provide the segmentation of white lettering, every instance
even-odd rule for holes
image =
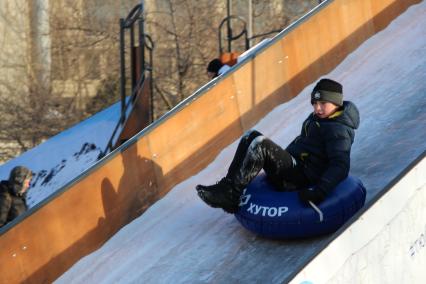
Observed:
[[[275,217],[277,214],[277,210],[278,212],[277,208],[273,207],[270,207],[268,210],[268,215],[271,217]]]
[[[253,208],[255,205],[256,204],[250,203],[250,207],[246,210],[249,212],[253,214],[254,214],[253,209]]]
[[[288,211],[288,207],[279,207],[278,217],[279,216],[280,216]]]
[[[260,212],[261,208],[261,206],[256,205],[256,210],[254,214],[256,215]]]
[[[286,213],[289,209],[285,206],[279,207],[274,207],[260,206],[256,204],[252,203],[250,203],[249,207],[246,211],[254,215],[262,214],[260,215],[264,216],[268,215],[270,217],[274,217],[278,216],[279,217]]]

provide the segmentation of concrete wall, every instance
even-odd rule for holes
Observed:
[[[399,180],[389,188],[387,192],[361,215],[359,219],[355,222],[334,240],[293,279],[291,283],[340,283],[423,283],[426,278],[426,213],[426,158],[424,158]]]
[[[51,282],[83,256],[98,248],[120,228],[138,216],[153,203],[164,195],[175,185],[193,175],[210,163],[221,150],[237,138],[273,108],[297,95],[304,87],[332,69],[348,54],[368,38],[384,28],[389,22],[417,0],[337,0],[324,2],[318,9],[288,28],[271,41],[263,50],[235,66],[233,71],[201,89],[157,122],[135,136],[48,200],[4,228],[0,232],[0,269],[1,281],[5,283],[38,283]]]
[[[29,6],[27,1],[19,0],[5,0],[0,2],[0,44],[1,48],[0,59],[0,97],[5,96],[16,95],[23,92],[27,92],[28,66],[31,59],[31,52],[29,40],[30,28]],[[21,82],[17,87],[15,82]]]

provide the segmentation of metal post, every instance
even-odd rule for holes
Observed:
[[[150,91],[150,112],[149,116],[150,118],[150,122],[154,122],[154,90],[153,86],[154,82],[153,83],[154,78],[153,73],[154,66],[153,59],[153,54],[154,44],[151,37],[148,35],[144,35],[144,42],[146,50],[149,52],[149,63],[147,66],[146,70],[150,72],[149,76],[150,80],[149,79],[150,87],[149,85]]]
[[[141,0],[140,6],[141,8],[141,18],[139,22],[139,41],[140,39],[139,46],[140,46],[142,50],[141,57],[141,75],[145,70],[145,39],[144,22],[145,18],[144,13],[144,8],[145,8],[144,4],[144,0]]]
[[[125,46],[124,33],[124,19],[121,18],[120,21],[120,76],[120,84],[121,104],[121,115],[120,119],[121,123],[124,123],[125,117],[125,100],[126,96],[125,91],[125,54],[124,50]]]
[[[139,42],[140,52],[141,76],[144,76],[146,68],[145,63],[145,52],[146,44],[145,40],[144,21],[145,20],[144,13],[144,2],[145,1],[141,0],[141,17],[138,24],[139,24]],[[153,83],[152,56],[152,50],[150,50],[149,57],[150,62],[151,66],[150,75],[150,100],[149,113],[150,120],[151,124],[154,120],[153,119],[154,108],[153,107]]]
[[[135,49],[134,28],[133,23],[130,27],[130,61],[131,81],[131,89],[133,94],[134,89],[136,85],[136,81],[135,54]]]
[[[151,123],[154,122],[154,95],[153,90],[154,92],[153,83],[154,85],[153,78],[154,78],[153,73],[154,66],[153,63],[153,50],[151,49],[149,54],[150,60],[151,69],[150,72],[150,106],[150,117]]]
[[[229,17],[232,13],[232,0],[227,0],[227,16],[229,20],[227,22],[227,29],[228,47],[228,52],[231,52],[232,48],[232,40],[231,42],[232,35],[231,20]]]
[[[142,77],[145,70],[145,42],[144,23],[144,19],[142,18],[143,19],[139,21],[139,38],[140,56],[141,74]]]
[[[251,46],[250,38],[251,39],[253,35],[253,29],[252,8],[252,0],[248,0],[248,36],[247,34],[248,42],[248,50]]]

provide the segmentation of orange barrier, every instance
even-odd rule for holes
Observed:
[[[368,38],[382,29],[409,6],[420,1],[416,0],[360,0],[354,1],[336,0],[327,2],[273,39],[268,45],[253,57],[235,66],[235,70],[208,85],[159,121],[138,134],[52,197],[7,228],[0,237],[0,274],[2,283],[44,283],[53,281],[83,256],[97,249],[118,230],[135,218],[178,183],[195,174],[211,162],[218,153],[277,105],[297,95],[304,87],[332,69],[348,54]]]
[[[116,148],[135,135],[150,124],[150,115],[151,95],[151,89],[150,87],[151,81],[148,76],[143,82],[137,93],[133,103],[133,107],[131,112],[129,116],[125,122],[125,124],[114,147],[114,149]],[[139,79],[140,74],[137,74]]]

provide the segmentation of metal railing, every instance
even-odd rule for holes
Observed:
[[[232,41],[236,40],[243,36],[244,36],[244,46],[247,51],[250,47],[250,41],[254,39],[272,34],[277,34],[282,31],[282,29],[274,30],[260,34],[255,35],[248,37],[247,24],[244,18],[239,16],[234,15],[230,15],[223,19],[218,28],[219,50],[219,54],[223,54],[224,48],[222,42],[222,30],[225,23],[227,23],[227,33],[226,40],[228,41],[227,46],[227,52],[232,52]],[[243,23],[242,29],[240,33],[234,36],[231,23],[232,20],[237,20]]]
[[[153,122],[153,82],[152,78],[153,62],[153,54],[154,44],[150,36],[144,33],[144,19],[143,17],[144,7],[142,3],[135,6],[129,13],[126,19],[121,18],[119,22],[120,28],[120,85],[121,111],[120,118],[114,129],[112,134],[104,150],[99,155],[98,160],[104,156],[114,148],[120,127],[124,125],[126,121],[126,113],[133,104],[145,80],[145,71],[150,71],[150,103],[149,112],[150,122]],[[125,34],[127,29],[129,31],[130,49],[130,71],[131,97],[126,101],[126,81],[127,77],[126,72],[126,54],[125,50],[126,46],[126,41]],[[149,63],[147,64],[145,56],[145,50],[147,50],[149,54]],[[138,45],[137,47],[135,38],[137,34],[138,38]]]
[[[244,40],[245,48],[247,51],[249,48],[249,43],[248,34],[246,26],[247,26],[246,22],[242,17],[234,15],[230,15],[223,19],[218,28],[219,46],[219,54],[223,54],[222,35],[222,29],[225,23],[227,23],[227,36],[226,38],[228,42],[227,51],[230,52],[232,51],[232,41],[236,40],[243,36],[244,36]],[[241,32],[238,34],[234,36],[233,33],[231,25],[231,20],[237,20],[243,23],[243,27]]]

